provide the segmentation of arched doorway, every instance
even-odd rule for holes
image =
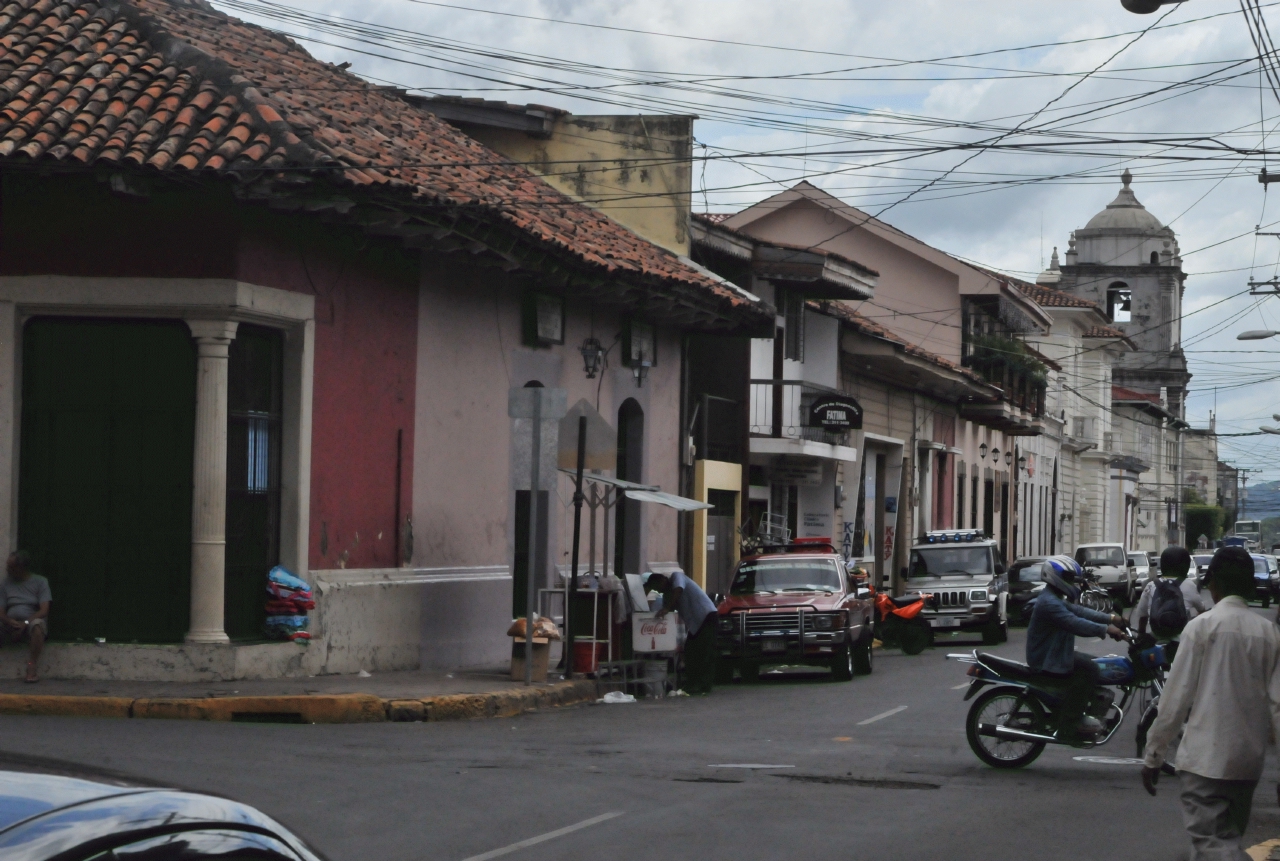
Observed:
[[[625,481],[642,482],[643,465],[644,412],[635,399],[627,399],[619,409],[617,440],[617,477]],[[621,577],[624,573],[641,573],[640,532],[641,518],[640,505],[638,501],[623,497],[616,506],[614,573]]]

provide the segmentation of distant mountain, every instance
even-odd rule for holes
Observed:
[[[1280,481],[1250,483],[1247,487],[1247,497],[1241,515],[1241,519],[1262,519],[1274,517],[1280,517]]]

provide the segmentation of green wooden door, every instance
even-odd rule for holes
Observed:
[[[34,319],[24,331],[18,546],[33,553],[36,570],[48,577],[53,595],[50,637],[59,640],[88,640],[102,636],[110,642],[180,642],[188,628],[195,381],[195,348],[186,326],[180,322]]]

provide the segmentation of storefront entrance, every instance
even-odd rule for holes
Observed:
[[[188,629],[191,550],[191,516],[196,350],[183,322],[125,322],[70,319],[33,319],[24,329],[18,545],[33,555],[36,570],[48,577],[54,599],[50,635],[55,640],[105,639],[109,642],[179,642]]]

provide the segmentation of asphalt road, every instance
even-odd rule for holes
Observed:
[[[1002,773],[979,764],[964,738],[963,666],[943,659],[957,641],[914,657],[877,650],[874,675],[845,683],[796,676],[718,689],[711,697],[582,707],[510,719],[467,723],[306,726],[0,717],[0,768],[39,757],[229,796],[251,803],[293,828],[335,861],[350,859],[581,859],[610,856],[631,859],[967,859],[1108,859],[1171,861],[1187,857],[1173,779],[1154,800],[1141,791],[1138,765],[1077,762],[1083,751],[1052,748],[1025,770]],[[1250,844],[1280,836],[1280,815],[1271,786],[1277,771],[1270,762],[1248,835]],[[1093,755],[1134,756],[1132,725]],[[485,854],[583,823],[587,825],[503,854]],[[1020,657],[1023,631],[996,652]],[[1081,647],[1101,654],[1111,649],[1097,641],[1080,641]],[[748,764],[770,768],[714,767]]]

